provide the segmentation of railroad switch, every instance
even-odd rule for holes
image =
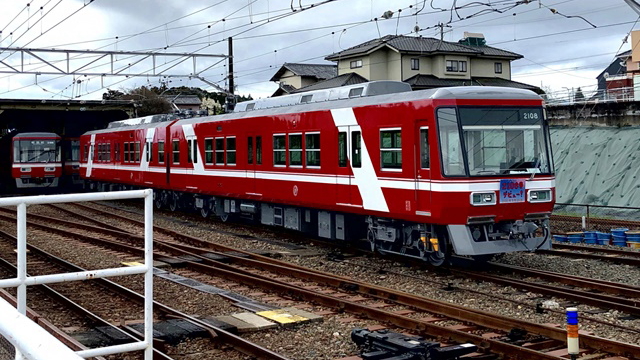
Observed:
[[[361,350],[360,357],[364,360],[441,360],[456,359],[464,355],[477,351],[477,346],[472,344],[463,344],[445,347],[441,347],[440,343],[426,341],[421,337],[402,334],[388,331],[388,330],[371,331],[364,329],[352,329],[351,338]]]

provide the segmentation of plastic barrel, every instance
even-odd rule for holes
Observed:
[[[564,235],[553,235],[554,240],[558,242],[568,242],[569,240],[568,236]]]
[[[597,232],[597,244],[602,245],[609,245],[611,241],[611,234],[609,233],[601,232]]]
[[[632,248],[640,248],[640,231],[627,231],[626,233],[627,241],[627,245]]]
[[[574,243],[578,243],[582,242],[583,234],[583,232],[572,232],[568,233],[569,242]]]
[[[617,236],[625,236],[626,238],[626,232],[630,230],[626,228],[613,228],[615,229],[611,229],[611,231],[612,235]]]
[[[616,234],[612,235],[613,239],[613,240],[612,244],[615,246],[626,247],[626,236],[624,236],[614,235]]]
[[[596,244],[597,242],[597,233],[594,231],[585,231],[584,234],[584,243],[589,244]]]

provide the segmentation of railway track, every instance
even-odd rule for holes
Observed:
[[[143,296],[138,293],[107,279],[94,279],[89,282],[62,283],[51,286],[37,286],[41,291],[72,311],[88,319],[85,325],[87,329],[107,327],[111,329],[110,336],[115,333],[119,342],[126,342],[126,338],[139,340],[143,337],[139,330],[127,325],[127,320],[141,319]],[[202,329],[209,340],[215,339],[231,346],[243,353],[259,359],[276,359],[283,360],[287,358],[219,328],[209,323],[168,306],[159,302],[154,301],[155,319],[180,319]],[[84,271],[86,270],[32,245],[28,245],[30,273],[34,275],[68,272]],[[47,234],[49,239],[53,241],[51,233],[58,236],[77,238],[83,238],[80,234],[67,232],[44,225],[31,222],[31,237]],[[0,253],[11,254],[17,240],[8,232],[0,230],[0,237],[8,241],[0,242]],[[220,357],[225,351],[217,351],[218,343],[209,341],[203,352],[217,352]],[[171,359],[171,357],[156,349],[154,358],[163,359]],[[15,267],[8,261],[3,259],[0,264],[15,273]],[[0,222],[15,220],[10,216],[0,215]],[[68,342],[62,332],[60,330],[58,334],[62,341]],[[159,345],[164,350],[162,342],[154,344],[154,348]],[[2,228],[11,228],[10,224],[5,223]],[[93,239],[88,235],[85,240]],[[78,326],[74,326],[74,330],[78,331]],[[118,328],[113,324],[121,324]],[[84,251],[91,251],[87,247]]]
[[[530,359],[535,358],[545,359],[556,358],[563,353],[566,334],[563,330],[554,327],[525,322],[412,295],[297,266],[266,257],[210,243],[166,229],[155,227],[157,249],[175,256],[188,256],[199,261],[188,262],[189,271],[214,274],[249,285],[275,291],[291,299],[301,299],[376,320],[432,337],[444,337],[459,342],[472,342],[481,345],[484,351],[516,358]],[[605,358],[609,355],[640,356],[640,347],[590,336],[583,336],[582,341],[588,356]],[[525,339],[509,337],[513,328],[525,329],[529,334]],[[141,224],[127,217],[120,217],[118,221],[138,226],[138,232],[142,229]],[[102,232],[123,236],[119,231],[102,227]],[[210,259],[212,255],[225,258],[226,263]],[[133,246],[127,244],[127,252],[141,251]],[[392,307],[406,307],[391,311],[384,310]],[[130,241],[141,241],[134,236],[129,236]],[[87,219],[98,225],[94,216]],[[74,224],[85,229],[90,225]],[[236,255],[228,255],[228,251],[236,251]],[[104,214],[114,218],[116,214]],[[102,242],[107,246],[107,239]],[[315,284],[309,285],[308,280]],[[108,246],[117,246],[112,243]]]

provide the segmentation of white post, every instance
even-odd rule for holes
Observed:
[[[586,217],[584,216],[582,216],[582,229],[585,230],[586,230]]]
[[[26,299],[27,291],[25,282],[27,270],[26,267],[26,259],[27,255],[26,250],[26,205],[24,202],[17,205],[17,278],[20,283],[17,288],[17,309],[20,314],[26,315]],[[18,348],[16,348],[15,357],[16,360],[22,360],[24,358]]]
[[[145,286],[144,290],[145,302],[144,310],[145,330],[144,339],[147,345],[145,352],[145,360],[153,360],[153,190],[146,190],[145,201],[145,219],[144,217],[145,225],[145,265],[147,268],[145,275]]]

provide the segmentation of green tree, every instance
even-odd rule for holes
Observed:
[[[140,117],[151,115],[168,113],[172,111],[172,106],[167,100],[160,96],[154,91],[144,86],[138,87],[138,88],[121,91],[108,89],[107,93],[103,93],[103,100],[128,100],[134,103],[136,108],[136,115]]]

